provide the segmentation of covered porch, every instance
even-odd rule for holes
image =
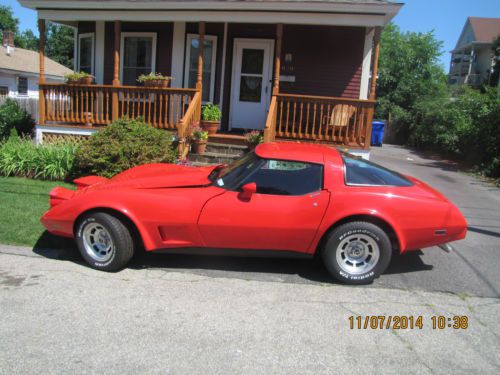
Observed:
[[[255,129],[263,131],[265,140],[321,142],[355,148],[369,149],[373,112],[376,99],[375,93],[381,27],[396,13],[381,13],[376,16],[353,14],[348,17],[330,14],[329,18],[293,14],[277,13],[263,18],[257,13],[245,19],[238,12],[221,14],[198,12],[196,17],[207,19],[196,22],[186,15],[179,21],[180,16],[164,13],[165,21],[159,21],[157,17],[139,20],[139,13],[133,22],[125,11],[97,14],[82,10],[49,12],[39,9],[39,34],[44,35],[45,18],[75,27],[76,70],[86,70],[95,76],[96,85],[50,84],[44,82],[43,64],[40,65],[40,110],[39,127],[80,129],[84,131],[99,129],[120,117],[142,117],[151,126],[177,132],[183,152],[190,127],[200,121],[202,103],[209,102],[220,104],[223,118],[219,132],[213,139],[237,139],[243,132]],[[141,86],[136,83],[137,74],[151,71],[173,76],[172,87],[158,88]],[[130,55],[133,49],[150,48],[140,57]],[[45,48],[43,36],[40,40],[41,57]],[[82,53],[90,49],[90,58]]]

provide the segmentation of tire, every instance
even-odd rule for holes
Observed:
[[[133,238],[129,230],[120,220],[115,217],[105,213],[97,212],[85,216],[78,222],[75,235],[78,248],[82,256],[91,267],[99,270],[108,271],[115,271],[123,269],[133,256],[135,249]]]
[[[385,231],[376,225],[368,222],[357,221],[344,224],[335,229],[329,233],[322,252],[323,261],[326,267],[332,276],[343,283],[347,284],[356,285],[368,284],[380,276],[387,268],[390,262],[392,253],[392,248],[391,243]]]

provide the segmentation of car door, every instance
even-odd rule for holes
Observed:
[[[322,188],[323,174],[323,166],[316,164],[288,161],[267,160],[261,162],[260,166],[240,181],[234,189],[229,189],[224,193],[209,200],[203,208],[198,223],[200,232],[206,247],[223,248],[286,250],[300,252],[306,252],[316,233],[329,203],[330,193]],[[242,198],[241,187],[249,183],[256,183],[257,191],[248,199]]]

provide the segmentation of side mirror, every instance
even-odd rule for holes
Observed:
[[[244,185],[243,185],[241,189],[242,189],[239,195],[240,198],[246,200],[250,200],[252,195],[256,193],[257,191],[257,187],[256,183],[249,183]]]

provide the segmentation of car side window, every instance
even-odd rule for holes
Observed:
[[[291,161],[275,160],[265,159],[257,170],[246,178],[241,184],[240,187],[245,184],[254,182],[257,186],[257,193],[261,194],[298,196],[321,190],[323,181],[323,166],[316,164]]]
[[[347,185],[380,186],[411,186],[414,184],[399,173],[390,170],[374,163],[344,153],[342,156],[345,166],[345,182]]]

